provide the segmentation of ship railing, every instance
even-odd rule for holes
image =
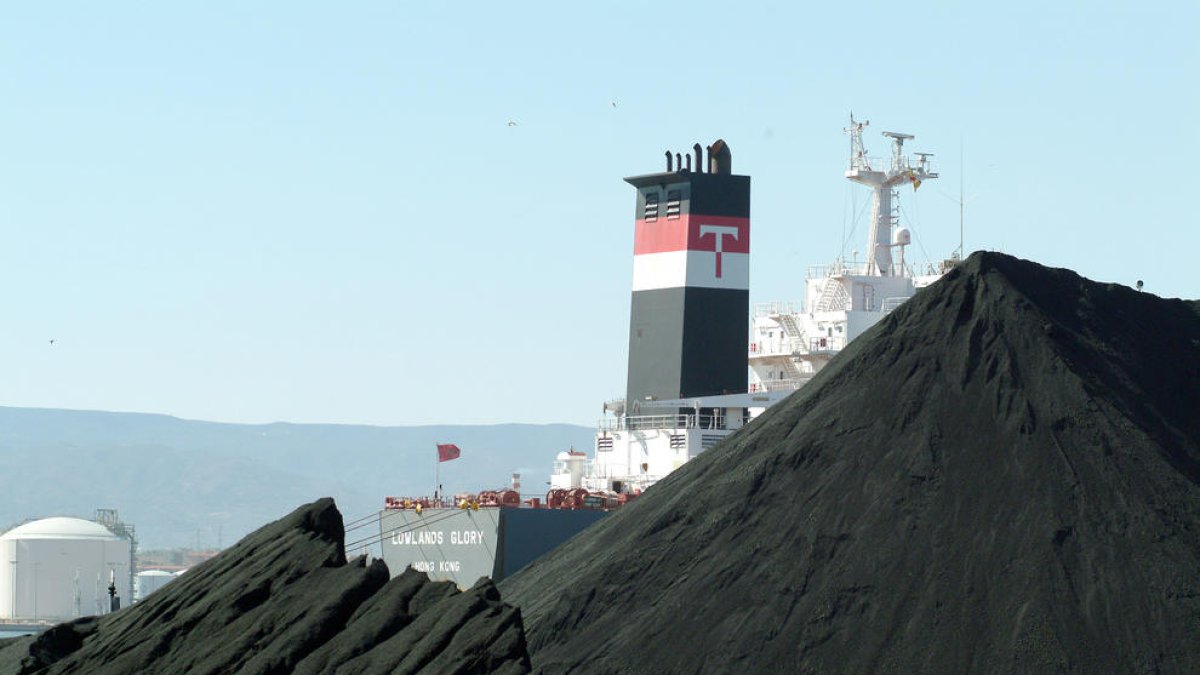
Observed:
[[[587,470],[583,476],[583,482],[601,480],[615,480],[630,485],[646,480],[658,480],[665,476],[636,473],[638,474],[631,474],[629,467],[624,464],[615,464],[590,461],[587,466]]]
[[[947,270],[944,262],[935,263],[933,262],[918,262],[916,263],[906,263],[902,265],[898,263],[894,263],[895,268],[900,271],[899,276],[909,277],[909,278],[921,276],[936,276],[942,274]]]
[[[612,412],[615,414],[619,415],[623,413],[625,406],[625,398],[613,398],[606,401],[603,405],[604,413]]]
[[[631,416],[615,419],[609,418],[600,421],[597,426],[599,431],[611,431],[657,429],[725,429],[725,419],[723,415],[672,414]]]
[[[749,357],[756,357],[787,356],[794,352],[799,343],[793,339],[783,340],[783,344],[759,341],[760,342],[753,342],[749,344]]]
[[[427,496],[415,497],[403,497],[389,496],[385,498],[385,510],[399,510],[412,509],[419,503],[423,509],[428,508],[457,508],[458,502],[452,499],[436,498]]]
[[[868,267],[868,263],[864,262],[848,262],[843,260],[839,260],[832,263],[824,265],[810,266],[807,269],[806,275],[808,279],[818,279],[839,276],[861,276],[867,274]]]
[[[749,384],[749,389],[750,393],[772,392],[784,392],[796,390],[808,383],[812,379],[812,375],[807,377],[781,379],[779,380],[767,380],[762,382]]]
[[[825,265],[809,266],[806,271],[807,279],[819,279],[840,276],[869,276],[869,265],[865,262],[848,262],[841,260]],[[925,276],[937,276],[943,274],[953,267],[955,261],[950,260],[935,262],[901,263],[893,262],[893,273],[888,276],[914,277]]]
[[[800,356],[811,354],[824,354],[839,351],[846,346],[848,340],[843,336],[823,336],[810,338],[805,346],[806,350],[795,355]]]
[[[646,474],[630,475],[627,471],[611,472],[593,474],[583,477],[582,487],[592,492],[606,492],[612,489],[611,484],[615,481],[622,483],[622,492],[633,492],[644,491],[664,477],[663,475],[650,475]]]
[[[892,156],[863,156],[852,157],[849,166],[849,170],[885,172],[889,170],[887,167],[895,168],[894,163],[896,159]],[[907,168],[908,164],[908,157],[901,155],[902,168]]]
[[[782,314],[800,314],[804,313],[804,305],[803,301],[772,301],[774,302],[756,303],[754,307],[754,318],[760,318],[774,316]]]
[[[890,313],[896,309],[908,299],[907,297],[889,297],[884,299],[879,310],[885,315]]]
[[[621,479],[626,481],[627,490],[634,491],[645,491],[666,476],[661,475],[637,475],[639,476],[617,477],[617,479]]]

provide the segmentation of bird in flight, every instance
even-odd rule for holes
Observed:
[[[515,127],[519,125],[513,120],[509,120],[507,123],[508,128],[509,127]]]
[[[56,339],[50,339],[49,342],[50,345],[54,345],[56,341]]]

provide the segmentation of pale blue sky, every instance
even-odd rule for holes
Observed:
[[[292,3],[7,3],[0,19],[0,405],[159,412],[197,419],[389,424],[595,421],[605,400],[623,392],[631,270],[634,192],[621,177],[661,170],[663,152],[724,138],[732,147],[735,172],[752,175],[752,302],[801,298],[805,268],[838,257],[851,210],[868,196],[844,180],[847,113],[871,120],[867,149],[884,155],[883,129],[914,133],[913,149],[931,151],[942,178],[902,198],[918,242],[908,259],[942,258],[957,246],[960,145],[965,149],[966,249],[994,248],[1112,282],[1146,281],[1147,290],[1169,296],[1198,297],[1194,260],[1200,241],[1194,186],[1199,180],[1200,3],[1170,3],[712,3]],[[862,224],[846,250],[864,247]]]

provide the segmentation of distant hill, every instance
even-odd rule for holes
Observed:
[[[448,492],[506,486],[512,471],[523,473],[523,493],[543,494],[554,454],[571,446],[584,448],[591,444],[591,429],[564,424],[522,425],[389,427],[282,423],[247,425],[184,420],[163,415],[0,407],[0,475],[5,476],[5,489],[0,492],[0,530],[30,518],[67,514],[90,517],[96,508],[117,508],[123,520],[135,526],[143,548],[228,545],[298,504],[332,495],[348,522],[378,510],[386,495],[429,494],[434,484],[435,442],[455,442],[464,450],[461,458],[441,465],[441,480]]]

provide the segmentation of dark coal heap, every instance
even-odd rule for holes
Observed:
[[[997,254],[977,253],[860,338],[805,388],[729,440],[674,473],[639,499],[501,585],[507,600],[522,608],[535,668],[550,672],[1200,672],[1200,306],[1085,280],[1077,275]]]
[[[486,579],[465,593],[449,582],[431,583],[425,574],[409,570],[391,581],[383,561],[345,560],[343,520],[331,499],[321,499],[253,533],[234,546],[131,607],[99,618],[86,618],[52,628],[38,636],[0,642],[0,673],[89,673],[94,675],[136,673],[348,673],[526,673],[530,667],[519,611],[502,603],[495,587]]]

